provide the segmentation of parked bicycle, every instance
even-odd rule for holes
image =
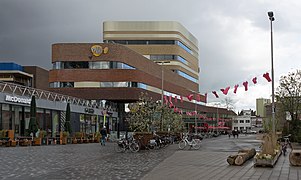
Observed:
[[[282,152],[285,157],[287,150],[288,145],[292,150],[292,148],[290,140],[291,134],[290,134],[286,136],[284,136],[278,139],[278,141],[281,145],[282,149]]]
[[[115,146],[115,151],[118,152],[125,152],[126,150],[130,150],[132,152],[138,152],[140,149],[139,144],[133,139],[128,139],[130,140],[124,139],[119,140],[117,142],[117,146]]]
[[[179,149],[183,149],[188,146],[190,146],[190,148],[197,149],[195,150],[200,149],[201,145],[201,141],[202,140],[198,139],[191,138],[191,140],[189,140],[187,134],[179,143]]]

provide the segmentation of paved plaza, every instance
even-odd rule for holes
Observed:
[[[281,156],[274,168],[253,167],[253,163],[251,159],[242,166],[229,166],[225,159],[230,155],[236,153],[239,149],[246,148],[254,148],[258,149],[260,142],[255,135],[242,135],[237,139],[221,136],[216,138],[204,139],[200,150],[178,150],[177,144],[171,145],[166,148],[158,150],[144,151],[137,153],[125,152],[127,153],[116,153],[114,150],[115,143],[107,143],[105,147],[95,143],[87,144],[51,145],[46,146],[24,147],[0,147],[1,164],[0,169],[0,179],[142,179],[146,180],[155,179],[220,179],[224,180],[229,179],[265,179],[301,179],[301,167],[293,167],[289,165],[288,156]]]

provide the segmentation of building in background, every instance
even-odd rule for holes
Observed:
[[[256,115],[262,117],[262,118],[266,117],[266,105],[271,103],[271,101],[272,100],[263,98],[259,98],[257,99],[256,100]]]
[[[29,87],[33,87],[33,74],[24,71],[24,67],[18,64],[11,62],[1,62],[0,65],[0,81],[12,83],[21,85]]]
[[[33,75],[32,80],[32,87],[35,88],[39,89],[48,90],[49,88],[49,82],[48,84],[49,76],[49,71],[44,69],[40,67],[34,66],[23,66],[25,72]]]

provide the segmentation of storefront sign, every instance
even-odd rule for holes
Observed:
[[[31,103],[31,99],[29,98],[23,98],[15,96],[6,95],[5,100],[5,101],[12,102],[16,103],[29,104]]]
[[[91,47],[91,51],[94,56],[99,57],[102,53],[107,54],[109,50],[108,47],[102,48],[102,46],[98,45],[94,45]]]

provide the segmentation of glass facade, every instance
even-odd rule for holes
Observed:
[[[115,61],[99,61],[95,62],[79,61],[60,61],[62,62],[57,62],[53,63],[53,69],[92,69],[135,69],[135,68],[127,64],[121,62]]]
[[[28,129],[29,129],[30,113],[30,107],[26,106],[12,104],[8,104],[2,103],[0,106],[0,130],[14,130],[15,137],[24,136],[29,136]],[[38,128],[41,130],[45,130],[47,134],[47,137],[57,137],[62,129],[61,128],[61,117],[60,113],[65,111],[54,110],[41,108],[37,108],[36,118],[38,123]],[[91,133],[95,133],[97,130],[99,122],[98,121],[98,116],[96,115],[89,114],[71,113],[74,118],[72,118],[71,125],[73,128],[72,132],[77,132],[79,129],[82,132]],[[78,121],[81,118],[76,118],[77,116],[84,117],[84,123]],[[76,128],[80,125],[81,127]]]

